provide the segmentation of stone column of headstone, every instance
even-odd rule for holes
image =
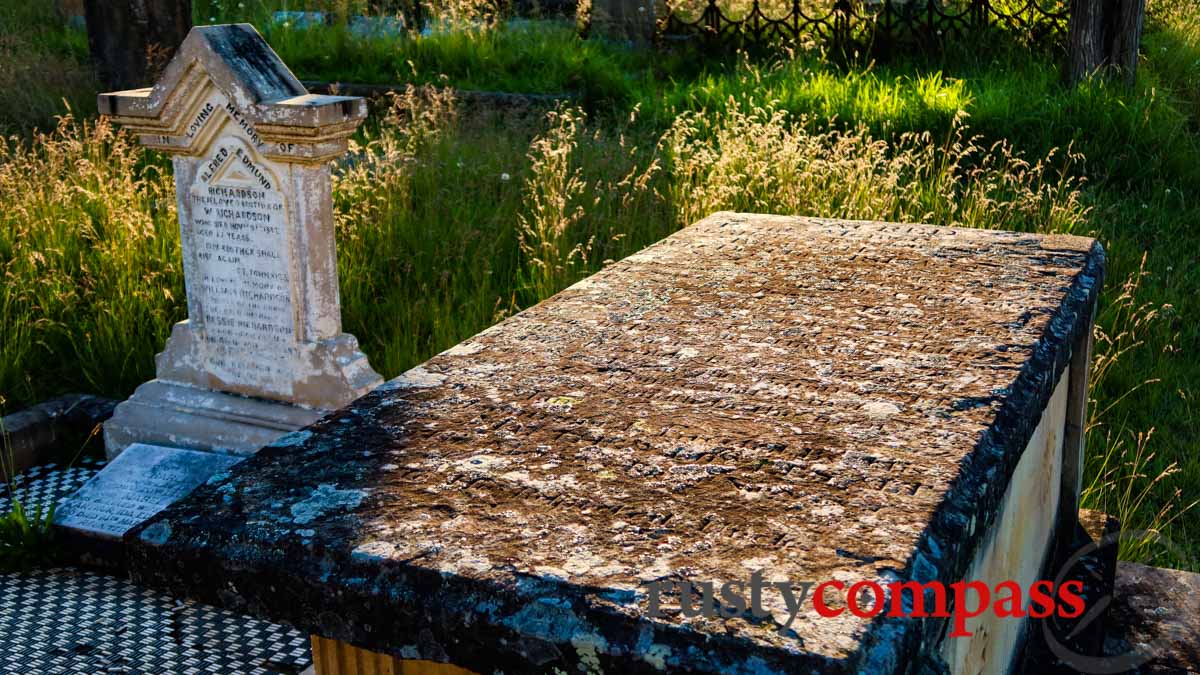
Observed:
[[[649,42],[653,39],[655,30],[655,0],[591,0],[590,34],[595,37],[619,41],[624,41],[642,44]]]
[[[137,133],[144,145],[172,153],[189,318],[175,326],[164,351],[157,356],[157,378],[142,385],[105,426],[106,451],[112,458],[133,442],[245,455],[364,394],[382,381],[360,350],[354,336],[342,332],[336,264],[329,162],[347,149],[347,138],[367,115],[362,98],[310,95],[251,25],[194,27],[154,87],[99,95],[99,111]]]

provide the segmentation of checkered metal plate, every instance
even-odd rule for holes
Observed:
[[[28,574],[0,574],[0,673],[25,675],[108,674],[144,675],[205,674],[238,675],[295,675],[312,663],[308,635],[288,628],[188,601],[181,601],[134,584],[125,579],[83,568],[40,569]],[[99,461],[87,461],[70,468],[48,466],[35,468],[13,480],[16,496],[31,510],[71,493],[103,466]],[[0,498],[0,508],[9,509],[9,489]]]
[[[27,512],[31,514],[40,506],[47,508],[53,503],[71,494],[105,466],[105,461],[92,458],[82,458],[71,466],[48,464],[34,467],[14,477],[11,485],[0,482],[0,512],[8,512],[11,507],[11,499],[14,494]]]

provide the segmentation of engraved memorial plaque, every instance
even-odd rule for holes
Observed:
[[[269,391],[275,382],[285,381],[297,351],[292,277],[287,235],[287,207],[276,178],[245,142],[234,136],[218,144],[188,193],[192,220],[191,247],[199,277],[201,320],[209,370],[225,382],[240,382]]]
[[[213,475],[241,461],[239,457],[142,444],[133,444],[59,506],[55,515],[55,525],[99,539],[118,540],[127,532],[188,494],[197,486]]]

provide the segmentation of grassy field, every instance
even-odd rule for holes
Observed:
[[[307,31],[271,24],[259,3],[199,0],[196,21],[253,20],[302,79],[445,86],[469,89],[572,94],[579,105],[555,110],[467,110],[437,89],[417,89],[380,106],[355,145],[360,161],[338,172],[335,184],[341,285],[346,329],[358,335],[374,366],[388,377],[716,209],[733,209],[1093,235],[1109,249],[1109,278],[1099,318],[1085,502],[1120,516],[1129,528],[1160,528],[1186,552],[1182,557],[1151,546],[1126,548],[1125,555],[1193,568],[1200,557],[1200,510],[1187,510],[1200,493],[1200,435],[1196,383],[1200,381],[1200,264],[1200,10],[1193,3],[1151,2],[1140,79],[1132,92],[1097,81],[1072,89],[1061,85],[1053,52],[997,44],[939,56],[837,68],[810,54],[774,60],[650,53],[579,39],[568,25],[477,29],[423,37],[362,39],[337,26]],[[0,408],[9,410],[66,390],[121,396],[153,374],[152,356],[185,311],[169,165],[94,118],[85,40],[46,11],[0,0],[0,85],[16,95],[0,105],[0,126],[12,135],[0,157]],[[54,126],[64,102],[76,113]]]

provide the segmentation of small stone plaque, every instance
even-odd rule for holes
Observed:
[[[137,443],[131,445],[100,472],[64,501],[56,511],[55,522],[57,526],[102,539],[120,540],[125,533],[188,494],[215,473],[229,468],[240,461],[240,457]]]

